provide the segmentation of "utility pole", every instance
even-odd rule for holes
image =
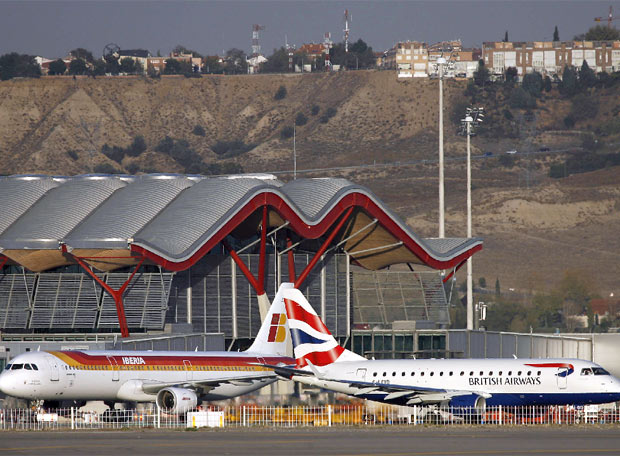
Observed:
[[[441,57],[437,59],[439,75],[439,238],[445,238],[445,219],[444,186],[444,157],[443,134],[443,67],[446,62],[445,58]]]

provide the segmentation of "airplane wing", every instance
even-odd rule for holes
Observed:
[[[251,385],[253,381],[260,380],[265,380],[276,379],[278,376],[273,372],[266,372],[257,376],[256,374],[223,376],[217,378],[203,379],[197,379],[173,382],[166,382],[144,381],[142,384],[143,391],[148,394],[156,394],[162,389],[169,387],[174,387],[189,388],[197,390],[201,390],[203,394],[218,386],[225,384],[230,384],[240,386]]]
[[[408,398],[407,405],[414,405],[418,404],[423,405],[437,404],[455,397],[475,394],[487,398],[492,397],[489,393],[470,390],[453,390],[438,388],[432,388],[417,386],[377,383],[353,380],[343,380],[322,378],[323,381],[331,381],[345,384],[358,390],[354,395],[359,396],[374,393],[385,393],[383,400],[387,401],[402,398]]]

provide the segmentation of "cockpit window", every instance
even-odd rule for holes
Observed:
[[[593,368],[592,368],[594,375],[610,375],[609,372],[604,369],[600,367],[595,367]]]
[[[581,375],[593,375],[592,369],[588,368],[583,368],[581,371]]]
[[[11,364],[7,364],[5,367],[5,370],[11,370],[12,365]]]
[[[33,370],[38,371],[38,366],[35,364],[30,365],[32,366]]]
[[[12,370],[19,370],[23,368],[23,364],[12,364]]]
[[[32,370],[32,368],[30,364],[24,364],[24,369],[28,370]]]

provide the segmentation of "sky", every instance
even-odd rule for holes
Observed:
[[[343,41],[344,10],[348,9],[352,17],[350,40],[362,39],[377,51],[387,50],[399,41],[414,40],[432,43],[444,40],[461,39],[466,47],[480,47],[483,41],[501,41],[506,30],[511,41],[551,40],[556,24],[562,40],[567,40],[595,25],[594,17],[607,15],[611,4],[620,19],[620,1],[558,0],[521,1],[517,0],[474,1],[468,0],[400,1],[380,0],[335,1],[291,0],[279,1],[43,1],[0,1],[0,55],[12,51],[51,58],[66,56],[71,49],[84,47],[100,57],[106,44],[115,43],[123,49],[148,49],[152,55],[166,55],[178,44],[207,55],[215,55],[234,47],[251,52],[252,24],[265,25],[260,37],[262,53],[267,55],[287,42],[298,47],[305,43],[322,42],[325,32],[330,32],[333,42]]]

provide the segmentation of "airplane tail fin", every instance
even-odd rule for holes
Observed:
[[[283,290],[284,301],[296,360],[297,367],[303,367],[308,365],[325,366],[335,362],[364,360],[366,359],[340,346],[301,292],[290,286]]]
[[[293,286],[293,284],[283,283],[277,293],[252,345],[248,348],[247,352],[258,353],[265,355],[287,356],[287,349],[290,345],[290,338],[283,296],[284,290]]]

